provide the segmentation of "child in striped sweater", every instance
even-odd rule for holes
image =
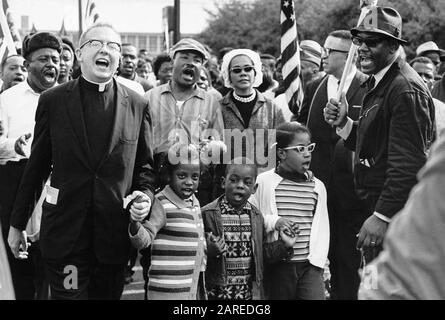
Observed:
[[[327,208],[327,199],[325,186],[319,179],[315,178],[309,169],[311,153],[316,145],[310,141],[311,136],[308,129],[296,122],[282,124],[277,128],[276,137],[276,144],[278,165],[273,169],[260,174],[257,179],[258,188],[251,201],[263,214],[269,243],[278,239],[279,230],[284,227],[290,228],[297,223],[299,227],[299,236],[293,248],[293,254],[287,259],[269,266],[265,271],[265,285],[267,298],[283,300],[298,299],[309,300],[314,299],[321,300],[325,298],[323,275],[323,269],[326,263],[329,245],[329,224]]]
[[[168,162],[169,183],[163,190],[156,195],[156,199],[160,201],[165,212],[166,217],[165,222],[155,236],[153,241],[149,241],[153,236],[153,227],[150,223],[151,217],[148,222],[144,223],[142,228],[133,228],[130,224],[130,238],[134,246],[138,249],[145,248],[152,244],[151,259],[151,265],[149,269],[148,300],[193,300],[206,299],[203,277],[206,265],[206,241],[204,235],[203,223],[199,203],[194,194],[198,187],[200,172],[199,152],[193,145],[176,147],[177,155],[182,154],[179,158],[175,158],[174,151]],[[183,158],[184,153],[188,156]]]

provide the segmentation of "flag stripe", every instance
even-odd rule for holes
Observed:
[[[301,82],[299,79],[301,66],[300,62],[297,29],[294,6],[293,0],[281,0],[281,12],[280,16],[281,28],[281,53],[283,68],[282,70],[283,74],[283,84],[287,101],[290,109],[294,114],[297,114],[300,105],[302,101],[302,93]]]

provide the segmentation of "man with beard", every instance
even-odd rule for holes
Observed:
[[[14,201],[18,193],[19,184],[30,155],[30,146],[33,140],[34,122],[39,98],[42,92],[55,86],[59,74],[60,54],[62,50],[62,43],[59,37],[51,33],[45,32],[39,32],[24,38],[23,43],[23,56],[25,60],[24,65],[28,71],[28,79],[20,83],[4,92],[0,95],[1,114],[5,139],[0,145],[0,213],[3,236],[6,242]],[[35,269],[39,265],[32,260],[40,258],[39,244],[33,243],[30,249],[28,259],[22,260],[15,259],[12,252],[8,249],[8,254],[14,287],[17,299],[34,299],[36,293],[41,297],[43,288],[34,285],[35,278],[33,276]],[[34,206],[30,202],[30,207]],[[26,257],[25,252],[22,257]]]
[[[19,55],[12,55],[5,58],[2,62],[1,67],[1,71],[0,75],[3,82],[1,87],[0,92],[1,93],[13,86],[22,82],[26,80],[27,76],[27,71],[24,65],[24,58]]]
[[[435,138],[435,125],[434,106],[431,94],[419,75],[398,55],[400,45],[407,42],[401,38],[402,30],[402,19],[399,13],[392,8],[378,6],[370,11],[361,25],[351,30],[354,44],[358,46],[359,60],[362,71],[370,76],[366,83],[368,91],[364,98],[358,123],[347,117],[348,103],[344,94],[339,103],[335,98],[330,100],[324,110],[325,121],[337,127],[337,132],[345,141],[345,145],[355,152],[354,170],[355,188],[358,196],[364,200],[368,217],[362,226],[358,235],[357,247],[363,250],[365,261],[368,262],[378,255],[381,250],[384,236],[393,216],[404,207],[411,189],[417,183],[416,176],[419,170],[425,163],[431,145]]]
[[[138,59],[137,54],[137,49],[132,45],[128,43],[122,44],[122,54],[121,63],[119,69],[119,75],[117,79],[120,83],[134,90],[142,95],[153,87],[147,80],[142,78],[137,75],[136,71]],[[138,88],[142,87],[142,91]]]
[[[15,256],[19,258],[26,253],[25,229],[28,219],[28,210],[36,196],[40,195],[43,185],[51,172],[51,184],[46,186],[47,195],[43,203],[40,237],[41,249],[53,299],[119,299],[123,289],[123,273],[130,246],[128,232],[129,212],[145,218],[148,214],[153,200],[154,182],[151,142],[152,132],[149,108],[141,96],[119,84],[113,77],[117,69],[121,51],[121,38],[112,26],[106,23],[92,24],[81,36],[76,54],[82,71],[82,76],[41,94],[37,109],[32,151],[18,190],[11,218],[8,242]],[[124,198],[132,203],[124,206]],[[45,73],[45,80],[50,77]]]

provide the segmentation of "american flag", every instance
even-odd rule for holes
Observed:
[[[21,48],[21,41],[20,36],[14,24],[9,7],[9,4],[7,0],[2,0],[2,10],[0,10],[0,61],[1,61],[8,56],[13,55],[17,53],[16,46]]]
[[[295,115],[297,115],[303,99],[302,83],[299,77],[300,73],[300,61],[298,39],[297,32],[296,19],[293,0],[281,0],[281,14],[280,18],[281,26],[281,45],[282,69],[285,93],[289,108]]]
[[[95,0],[88,0],[87,2],[85,14],[85,27],[87,28],[91,25],[98,21],[100,17],[98,11],[97,12],[97,7],[94,1]]]

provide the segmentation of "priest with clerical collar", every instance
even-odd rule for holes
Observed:
[[[47,195],[43,205],[40,240],[42,253],[51,289],[51,297],[55,299],[120,299],[123,290],[124,270],[128,257],[130,246],[128,231],[129,218],[142,220],[149,214],[153,200],[154,180],[151,144],[152,136],[151,119],[148,106],[142,97],[118,83],[113,77],[117,69],[121,55],[121,37],[109,23],[97,23],[88,28],[81,36],[76,54],[82,71],[81,77],[42,94],[37,108],[33,150],[19,188],[11,219],[9,243],[15,256],[20,257],[19,246],[26,250],[26,235],[24,231],[28,218],[28,209],[36,195],[40,194],[42,183],[51,174],[51,184],[46,187]],[[75,286],[67,285],[67,265],[76,277]]]

